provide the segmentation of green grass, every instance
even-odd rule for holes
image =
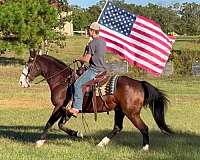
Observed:
[[[6,108],[0,110],[1,111],[0,130],[0,159],[14,159],[12,160],[20,159],[63,159],[67,158],[72,159],[149,159],[199,159],[199,144],[200,146],[199,137],[199,130],[194,131],[193,123],[196,123],[192,117],[188,123],[186,118],[183,120],[180,112],[172,113],[174,115],[167,118],[173,128],[180,132],[172,136],[166,136],[161,134],[155,126],[154,122],[153,122],[149,111],[144,111],[143,114],[146,118],[144,118],[150,128],[151,150],[146,153],[140,151],[141,147],[141,136],[137,130],[134,128],[126,118],[124,131],[119,135],[104,149],[100,149],[94,146],[112,129],[112,119],[113,115],[108,116],[105,114],[98,114],[98,122],[94,122],[93,115],[86,115],[87,122],[90,130],[87,130],[86,136],[83,140],[77,139],[73,139],[58,130],[57,126],[53,127],[49,134],[49,142],[40,148],[36,148],[34,143],[40,135],[44,123],[47,119],[50,113],[50,109],[4,109]],[[80,118],[70,120],[68,127],[84,131]],[[182,119],[181,122],[174,119]],[[176,126],[173,124],[180,124]],[[168,114],[169,115],[171,110]]]
[[[200,38],[199,36],[179,36],[175,38],[177,39],[176,40],[174,46],[173,44],[173,49],[176,50],[187,50],[200,51],[200,44],[199,46],[200,40],[199,42]]]
[[[125,119],[123,132],[112,140],[112,142],[104,149],[99,149],[96,146],[104,136],[110,132],[113,126],[113,112],[108,116],[104,113],[98,115],[98,121],[94,122],[94,114],[86,114],[85,118],[90,129],[85,130],[80,115],[77,119],[73,118],[66,125],[72,129],[82,131],[85,135],[84,140],[71,138],[59,130],[56,123],[49,133],[49,142],[40,148],[35,148],[35,142],[39,137],[45,124],[51,113],[52,109],[50,101],[50,95],[48,86],[45,82],[35,85],[28,89],[19,88],[18,81],[21,67],[1,67],[0,75],[7,74],[7,77],[1,76],[0,81],[1,90],[0,95],[0,159],[18,160],[25,159],[87,159],[91,160],[98,159],[111,159],[115,160],[126,159],[143,159],[147,160],[172,159],[193,159],[198,160],[200,157],[200,140],[200,129],[199,124],[200,116],[200,88],[198,79],[184,80],[148,79],[152,84],[166,91],[171,102],[167,111],[166,117],[166,121],[176,133],[174,136],[168,136],[161,134],[156,125],[149,109],[142,109],[142,115],[143,119],[149,127],[150,131],[150,151],[146,153],[140,151],[142,141],[142,137],[137,129],[126,119]]]
[[[175,43],[175,45],[173,47],[174,50],[189,50],[196,51],[200,51],[200,47],[199,42],[195,42],[185,41],[181,41],[177,40]]]
[[[77,119],[73,118],[68,122],[66,126],[75,130],[81,131],[85,134],[85,139],[77,139],[69,137],[63,132],[59,130],[56,123],[51,130],[48,136],[49,140],[45,145],[40,148],[35,148],[35,142],[39,137],[46,122],[51,114],[53,108],[50,99],[50,91],[46,81],[39,84],[33,84],[30,89],[19,88],[18,81],[22,67],[22,65],[6,65],[0,66],[0,159],[5,160],[33,160],[54,159],[61,160],[65,159],[80,160],[129,160],[188,160],[200,160],[200,127],[199,123],[200,119],[200,87],[199,82],[200,78],[181,78],[177,79],[157,78],[151,78],[147,77],[146,80],[161,89],[165,90],[171,102],[166,113],[166,121],[176,133],[171,136],[163,135],[159,130],[155,122],[149,109],[143,109],[141,115],[146,124],[149,126],[150,144],[150,152],[141,152],[142,144],[142,137],[138,130],[133,126],[129,120],[125,118],[123,131],[113,139],[109,145],[103,149],[95,147],[105,135],[106,136],[113,128],[113,112],[108,115],[105,113],[98,114],[98,121],[95,123],[93,114],[85,114],[84,116],[89,128],[82,124],[81,115]],[[84,44],[87,43],[87,38],[73,37],[66,41],[66,47],[62,49],[54,48],[50,54],[68,63],[80,55],[82,55]],[[27,59],[29,55],[24,55],[20,57],[15,55],[15,58]],[[42,78],[38,78],[35,82]]]

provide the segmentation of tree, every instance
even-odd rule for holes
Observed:
[[[77,31],[84,30],[85,27],[89,25],[87,24],[91,23],[89,22],[90,16],[86,10],[81,8],[77,6],[74,6],[73,10],[72,8],[72,18],[74,29],[75,30]]]
[[[181,19],[182,19],[186,27],[186,31],[187,35],[199,35],[200,33],[200,5],[195,3],[184,3],[183,5],[184,7]]]
[[[18,53],[22,52],[22,50],[30,48],[36,48],[45,40],[55,40],[59,35],[55,33],[54,28],[60,25],[60,21],[58,18],[58,10],[50,5],[47,0],[7,0],[0,8],[0,33],[1,31],[0,40],[0,49],[14,50]]]
[[[125,3],[125,0],[111,0],[112,3],[120,7],[122,5]],[[96,5],[100,7],[102,10],[107,0],[100,0],[99,3],[98,1]]]
[[[97,5],[94,5],[90,7],[87,9],[87,11],[89,15],[89,23],[91,23],[98,20],[98,18],[101,12],[101,8]]]
[[[68,13],[69,9],[69,6],[67,0],[48,0],[49,4],[57,8],[58,9],[59,9],[63,11],[67,11]]]
[[[180,17],[177,15],[176,11],[172,10],[171,8],[163,7],[156,5],[152,4],[148,4],[145,8],[144,12],[143,14],[153,20],[157,22],[161,27],[163,31],[167,33],[172,31],[176,31],[178,29],[180,34],[180,29],[178,28],[176,27],[181,26],[182,22]]]

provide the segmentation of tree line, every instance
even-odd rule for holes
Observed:
[[[59,33],[54,31],[57,28],[63,28],[63,21],[72,21],[74,26],[74,30],[83,30],[92,22],[97,20],[105,3],[105,0],[101,0],[97,3],[87,8],[82,8],[76,5],[70,6],[67,0],[2,0],[0,4],[0,50],[14,50],[19,53],[24,49],[31,48],[35,48],[39,46],[46,40],[54,42],[59,41],[64,37]],[[177,3],[170,5],[166,7],[159,5],[149,3],[145,6],[134,4],[128,4],[123,0],[113,0],[113,3],[119,7],[131,12],[136,15],[140,15],[145,16],[151,19],[160,24],[162,30],[166,33],[171,32],[175,32],[181,35],[200,35],[200,5],[195,3],[185,3],[181,4]],[[72,10],[72,15],[65,17],[61,17],[60,14],[64,11],[68,12]]]

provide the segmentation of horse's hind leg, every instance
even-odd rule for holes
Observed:
[[[148,128],[141,118],[140,115],[140,111],[138,112],[134,112],[127,114],[127,116],[132,123],[133,123],[135,127],[139,129],[143,136],[143,150],[145,151],[149,150],[149,139]]]
[[[63,107],[63,114],[58,124],[58,127],[63,131],[69,135],[71,136],[83,138],[83,134],[80,132],[69,129],[64,126],[66,123],[71,117],[71,115],[67,115],[66,109],[67,108]]]
[[[103,147],[109,143],[111,139],[119,133],[123,128],[123,120],[125,115],[122,111],[121,108],[116,108],[115,111],[115,122],[113,130],[112,130],[110,134],[109,132],[109,135],[103,138],[99,144],[97,146]]]

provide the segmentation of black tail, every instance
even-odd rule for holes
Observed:
[[[160,90],[149,83],[145,81],[143,81],[141,82],[144,89],[145,96],[144,99],[144,104],[145,106],[149,106],[152,112],[154,119],[156,122],[158,126],[161,130],[162,132],[173,133],[166,123],[165,120],[165,111],[169,102],[169,101],[166,95]]]

